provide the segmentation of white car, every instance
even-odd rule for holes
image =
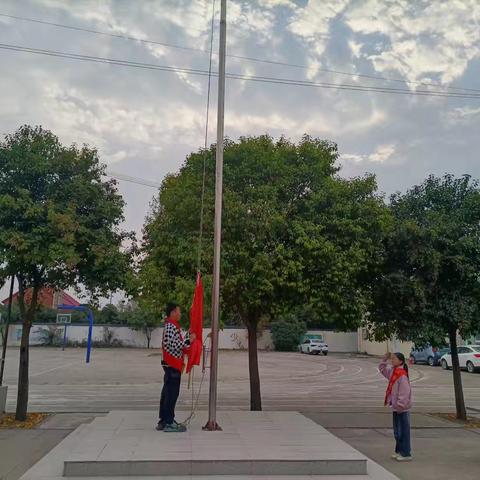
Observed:
[[[299,346],[299,351],[302,353],[317,355],[321,353],[326,356],[328,353],[328,345],[326,344],[321,336],[306,336],[302,342]]]
[[[465,369],[470,373],[474,373],[478,369],[480,369],[480,345],[471,345],[467,346],[458,346],[458,353],[460,368]],[[442,368],[446,370],[452,367],[452,359],[450,353],[446,353],[441,359]]]

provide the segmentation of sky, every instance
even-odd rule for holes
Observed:
[[[414,92],[427,89],[480,95],[480,1],[473,0],[227,0],[227,72],[340,84],[397,88]],[[51,129],[65,143],[88,144],[97,148],[109,171],[144,179],[159,185],[166,174],[178,170],[187,154],[203,146],[204,141],[207,77],[73,60],[0,49],[0,135],[11,133],[25,122]],[[297,141],[304,133],[338,143],[342,176],[353,177],[369,172],[376,174],[380,191],[390,194],[420,183],[428,174],[469,174],[480,179],[480,98],[452,98],[316,88],[227,79],[225,132],[232,140],[245,135],[268,134]],[[183,68],[207,70],[212,0],[2,0],[0,7],[0,43]],[[140,232],[156,188],[119,181],[119,189],[127,202],[124,227]],[[209,143],[215,142],[217,80],[213,77]],[[1,16],[10,15],[118,35],[103,35]],[[219,0],[216,2],[214,52],[218,51]],[[248,61],[239,56],[297,65],[290,66]],[[118,37],[126,36],[156,42],[152,43]],[[213,56],[213,71],[217,70],[217,55]],[[478,93],[454,88],[479,89]]]

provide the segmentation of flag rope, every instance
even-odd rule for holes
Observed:
[[[194,366],[189,374],[189,388],[191,380],[192,392],[192,397],[191,410],[190,414],[184,421],[179,423],[185,426],[189,426],[194,417],[195,417],[198,405],[203,384],[205,379],[206,373],[206,368],[202,368],[202,374],[199,386],[196,397],[195,395],[193,386],[194,384]],[[209,337],[207,337],[203,343],[202,348],[205,348],[205,345]]]
[[[201,272],[203,230],[204,224],[204,206],[206,182],[206,166],[208,141],[209,116],[211,89],[213,46],[214,30],[215,10],[215,6],[216,0],[213,0],[212,5],[211,30],[210,35],[209,63],[207,91],[206,112],[205,130],[204,141],[203,162],[202,185],[200,207],[200,221],[197,260],[197,271]]]

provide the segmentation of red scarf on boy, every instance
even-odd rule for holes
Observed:
[[[408,376],[408,375],[406,371],[403,367],[404,366],[400,366],[393,369],[385,395],[384,404],[386,406],[391,395],[393,387],[396,381],[403,376]]]
[[[169,366],[177,370],[182,373],[184,369],[184,357],[185,351],[183,348],[180,352],[174,352],[180,355],[179,357],[175,355],[173,350],[171,350],[171,345],[165,344],[165,328],[164,330],[162,344],[163,361]],[[183,346],[184,340],[179,323],[175,319],[167,318],[165,322],[165,326],[169,323],[173,325],[176,329],[180,338],[180,341]]]

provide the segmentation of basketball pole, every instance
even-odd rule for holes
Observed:
[[[219,324],[220,268],[221,246],[222,205],[223,177],[224,121],[225,86],[226,40],[226,0],[221,0],[220,23],[219,60],[218,93],[217,124],[216,163],[215,202],[214,241],[214,254],[212,300],[211,343],[211,352],[209,398],[209,414],[208,421],[204,429],[213,431],[221,429],[217,422],[217,389],[218,367],[218,346]]]

